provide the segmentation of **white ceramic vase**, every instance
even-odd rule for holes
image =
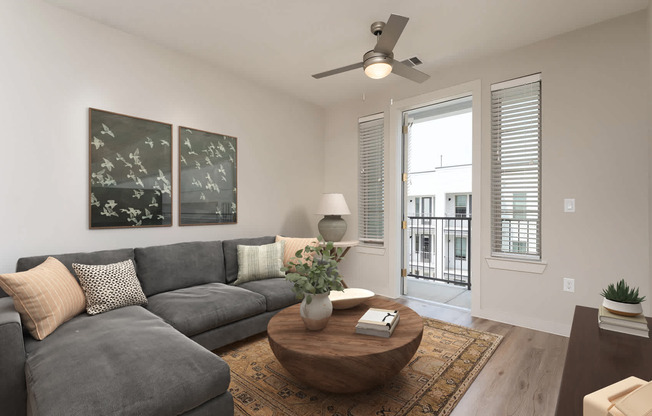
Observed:
[[[631,304],[612,301],[605,298],[603,300],[603,306],[609,311],[615,314],[626,316],[637,316],[643,312],[641,303]]]
[[[308,330],[318,331],[324,329],[327,325],[329,319],[332,314],[333,307],[329,297],[329,292],[313,295],[312,296],[312,300],[310,304],[307,303],[307,298],[304,298],[300,306],[300,315],[305,325]]]

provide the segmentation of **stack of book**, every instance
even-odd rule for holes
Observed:
[[[370,308],[359,320],[356,326],[356,333],[361,334],[389,338],[398,324],[400,317],[398,310],[390,310],[374,308]]]
[[[649,338],[649,330],[646,319],[642,314],[634,317],[623,316],[611,313],[602,306],[600,306],[598,317],[598,326],[602,329],[629,334]]]

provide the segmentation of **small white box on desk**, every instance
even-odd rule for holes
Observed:
[[[636,416],[632,413],[622,413],[615,405],[633,392],[648,384],[647,381],[632,376],[599,390],[584,396],[583,405],[583,416]],[[649,415],[650,413],[644,412],[642,413],[636,413],[636,415]],[[649,408],[652,409],[652,401]]]

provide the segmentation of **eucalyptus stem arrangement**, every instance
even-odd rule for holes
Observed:
[[[624,279],[622,279],[616,284],[609,284],[606,289],[602,290],[601,296],[611,301],[632,304],[637,304],[642,302],[645,300],[645,296],[639,297],[639,289],[630,288],[626,283]]]
[[[290,272],[286,275],[286,279],[294,284],[292,289],[296,296],[300,300],[306,298],[306,303],[311,304],[313,295],[324,293],[331,291],[343,291],[342,279],[338,271],[336,258],[340,256],[342,252],[342,248],[335,248],[333,242],[324,242],[323,238],[318,236],[319,244],[315,246],[308,245],[295,253],[295,258],[288,262],[289,266],[281,269],[285,272]]]

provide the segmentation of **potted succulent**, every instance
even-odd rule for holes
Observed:
[[[622,278],[617,284],[609,284],[604,291],[600,294],[604,297],[603,302],[603,306],[609,311],[615,314],[626,316],[636,316],[642,313],[642,309],[641,302],[645,301],[645,296],[639,297],[639,289],[630,288]]]
[[[331,290],[339,291],[343,290],[342,280],[337,268],[336,258],[341,255],[342,249],[334,247],[333,242],[324,242],[323,238],[318,236],[319,244],[315,246],[308,245],[295,253],[295,258],[290,261],[289,266],[281,269],[288,273],[285,278],[294,284],[293,291],[298,299],[302,299],[300,313],[306,327],[310,330],[320,330],[325,328],[332,313],[332,306],[329,296]]]

